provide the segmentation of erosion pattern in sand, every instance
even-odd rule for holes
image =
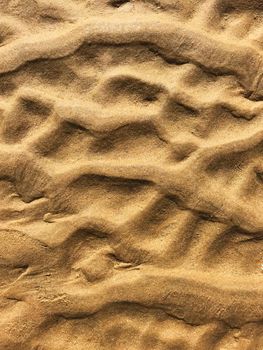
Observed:
[[[0,349],[17,350],[255,350],[263,350],[263,190],[263,0],[74,0],[0,0],[0,33],[0,194]]]

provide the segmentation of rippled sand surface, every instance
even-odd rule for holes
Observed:
[[[0,323],[0,350],[263,350],[263,28],[263,0],[0,0]]]

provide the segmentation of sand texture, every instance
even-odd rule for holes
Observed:
[[[263,350],[263,0],[0,0],[0,333],[0,350]]]

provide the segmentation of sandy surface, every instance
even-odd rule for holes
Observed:
[[[263,59],[263,0],[0,0],[0,239],[0,350],[263,350]]]

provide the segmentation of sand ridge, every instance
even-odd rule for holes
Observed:
[[[262,202],[263,196],[262,139],[263,87],[262,83],[263,5],[262,0],[99,0],[0,0],[0,220],[0,350],[116,350],[261,350],[263,346],[263,235]]]

